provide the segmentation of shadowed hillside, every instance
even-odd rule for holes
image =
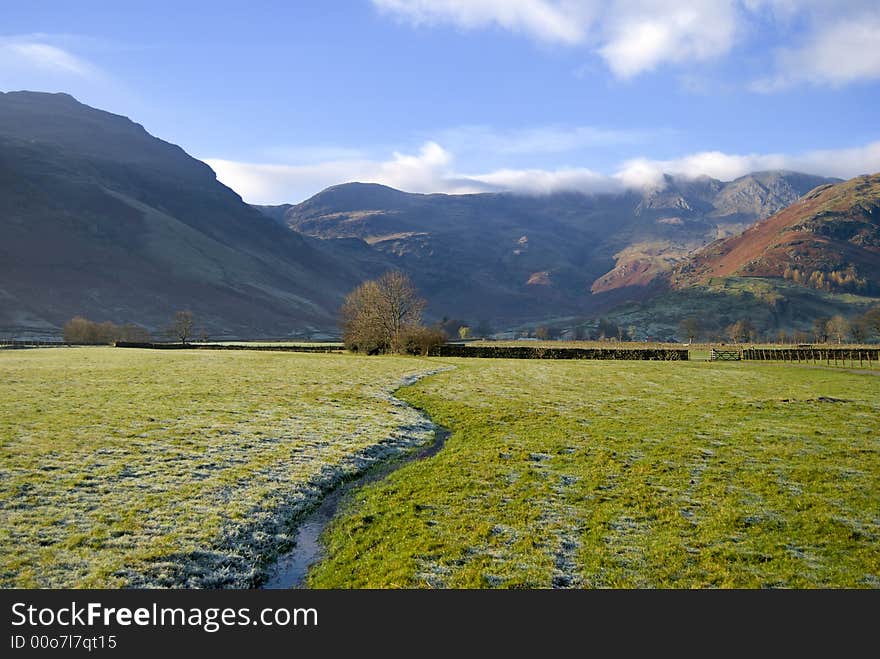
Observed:
[[[210,167],[186,154],[181,148],[155,138],[129,119],[85,106],[66,94],[0,92],[0,324],[0,331],[51,333],[77,313],[98,320],[141,323],[156,331],[166,326],[175,309],[192,309],[199,325],[216,335],[279,335],[334,327],[336,310],[343,294],[360,279],[361,273],[245,204],[236,193],[218,182]]]
[[[434,313],[488,319],[501,323],[596,312],[623,300],[643,298],[650,283],[694,250],[721,236],[729,235],[796,200],[800,195],[830,179],[788,172],[762,172],[727,183],[705,177],[691,180],[666,176],[661,187],[639,192],[587,195],[567,192],[534,197],[510,194],[438,195],[411,194],[374,184],[351,183],[331,187],[301,204],[259,208],[268,215],[303,234],[324,239],[360,239],[410,273],[425,293]]]

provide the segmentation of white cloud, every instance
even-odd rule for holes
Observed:
[[[728,154],[716,151],[702,152],[667,160],[640,158],[626,161],[611,175],[584,168],[572,167],[553,169],[500,169],[486,173],[463,174],[455,170],[453,154],[435,142],[428,142],[414,155],[395,153],[389,160],[336,160],[307,165],[287,165],[248,163],[218,159],[206,159],[221,181],[235,190],[248,202],[269,204],[300,201],[331,185],[354,181],[379,183],[410,192],[462,194],[491,191],[506,191],[527,194],[545,194],[564,191],[574,191],[586,193],[609,192],[663,185],[663,173],[689,178],[707,176],[727,181],[752,172],[773,169],[785,169],[820,175],[848,178],[861,174],[880,172],[880,141],[857,147],[832,150],[820,150],[797,154]]]
[[[607,192],[620,190],[624,187],[615,179],[585,168],[563,168],[552,170],[530,169],[503,169],[485,174],[465,176],[463,180],[485,184],[486,189],[497,191],[508,191],[526,194],[548,194],[557,192],[572,191],[587,193]]]
[[[804,83],[835,86],[880,78],[880,8],[875,0],[690,0],[686,2],[663,0],[371,0],[380,11],[417,25],[451,24],[466,30],[497,27],[540,41],[587,49],[603,59],[614,75],[625,80],[670,63],[680,65],[726,56],[738,44],[748,41],[758,24],[773,31],[775,50],[760,42],[770,75],[751,84],[753,91],[774,91]]]
[[[464,193],[482,191],[486,187],[476,182],[457,182],[451,169],[452,155],[435,142],[426,142],[416,155],[411,155],[395,152],[390,159],[384,161],[361,159],[342,159],[303,165],[287,165],[250,163],[210,158],[204,160],[216,171],[219,180],[239,193],[246,200],[253,203],[274,204],[300,200],[332,185],[353,181],[377,183],[412,192],[437,192]]]
[[[8,88],[14,80],[30,74],[55,75],[88,79],[94,79],[100,75],[96,67],[85,60],[60,47],[34,38],[39,35],[28,36],[0,37],[0,86]]]
[[[734,43],[740,18],[734,0],[691,0],[685,4],[661,0],[617,0],[609,2],[598,0],[372,0],[374,5],[382,11],[417,25],[451,24],[467,30],[493,26],[524,34],[538,41],[589,47],[602,57],[617,77],[627,78],[652,69],[664,62],[679,62],[690,59],[701,60],[724,54]]]
[[[542,41],[575,44],[584,41],[589,20],[591,3],[577,2],[561,2],[550,0],[371,0],[380,11],[396,15],[417,25],[447,23],[466,29],[496,26],[515,32],[520,32]]]
[[[846,179],[862,174],[880,172],[880,142],[874,142],[860,147],[831,150],[817,150],[799,154],[749,154],[745,155],[727,154],[716,151],[698,153],[671,160],[636,159],[625,162],[615,176],[629,187],[636,187],[660,185],[664,173],[691,178],[706,176],[728,181],[751,172],[774,169],[784,169],[819,175],[837,177]]]
[[[809,83],[817,85],[839,86],[859,81],[880,79],[880,9],[854,18],[832,19],[825,22],[815,30],[804,44],[798,47],[778,50],[776,56],[776,71],[774,75],[757,81],[752,86],[753,90],[764,92],[778,91],[799,83]]]
[[[655,0],[638,0],[613,3],[604,26],[603,45],[597,50],[617,77],[628,78],[653,69],[665,62],[681,62],[691,60],[707,60],[727,53],[733,46],[737,35],[739,19],[733,0],[692,0],[687,3],[674,3]]]

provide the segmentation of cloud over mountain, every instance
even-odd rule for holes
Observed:
[[[818,175],[848,178],[880,169],[880,141],[861,146],[832,150],[818,150],[795,154],[773,153],[731,154],[718,151],[697,152],[670,159],[633,158],[622,163],[613,171],[604,173],[578,166],[551,168],[501,168],[485,172],[463,173],[455,167],[455,154],[434,141],[428,141],[414,154],[395,152],[386,160],[342,159],[295,165],[252,163],[213,158],[204,159],[217,173],[219,179],[237,191],[250,203],[274,204],[299,201],[327,187],[343,182],[356,181],[382,184],[409,192],[461,194],[492,191],[544,194],[565,191],[592,193],[662,186],[664,173],[687,178],[710,177],[728,181],[750,172],[774,169],[796,170]]]

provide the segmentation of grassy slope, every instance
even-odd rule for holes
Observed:
[[[313,569],[309,584],[318,587],[544,587],[568,585],[590,587],[880,587],[880,445],[880,378],[776,365],[687,363],[457,361],[458,369],[427,379],[398,394],[454,430],[445,450],[428,461],[412,464],[360,492],[348,511],[327,533],[331,558]],[[822,396],[847,402],[822,402]]]
[[[714,278],[708,283],[680,291],[671,291],[640,304],[621,305],[606,316],[623,327],[636,326],[638,336],[674,337],[679,322],[688,317],[696,317],[702,321],[706,336],[724,335],[725,326],[743,318],[750,319],[758,328],[772,333],[774,329],[797,330],[809,330],[815,317],[839,314],[847,316],[864,311],[880,302],[878,298],[846,293],[831,293],[799,286],[781,279],[740,277]]]
[[[344,355],[116,350],[109,348],[0,351],[0,587],[109,587],[133,585],[242,586],[259,576],[260,558],[269,558],[280,544],[289,543],[289,520],[315,500],[324,487],[367,462],[351,459],[356,453],[379,457],[394,450],[394,444],[375,445],[396,433],[396,428],[412,420],[413,412],[390,404],[386,395],[403,376],[429,369],[430,363],[413,358],[370,359]]]

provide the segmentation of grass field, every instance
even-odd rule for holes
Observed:
[[[402,377],[437,367],[416,358],[371,359],[346,355],[188,351],[148,351],[101,348],[0,351],[0,583],[3,587],[248,586],[259,576],[263,562],[290,541],[290,522],[334,483],[377,460],[400,453],[413,438],[427,442],[428,432],[401,434],[400,428],[420,421],[414,410],[394,404],[388,397]]]
[[[357,493],[346,512],[325,533],[330,558],[311,571],[309,584],[316,587],[831,587],[880,587],[880,377],[773,364],[456,360],[458,369],[428,378],[397,394],[454,431],[443,451],[428,461],[411,464]]]
[[[3,587],[252,586],[278,551],[290,545],[294,521],[338,481],[430,438],[415,410],[396,404],[389,394],[404,377],[455,365],[397,393],[454,431],[443,451],[358,491],[325,535],[330,558],[314,568],[308,582],[315,587],[880,587],[880,376],[779,364],[431,359],[288,353],[122,350],[111,347],[0,351],[0,583]]]

